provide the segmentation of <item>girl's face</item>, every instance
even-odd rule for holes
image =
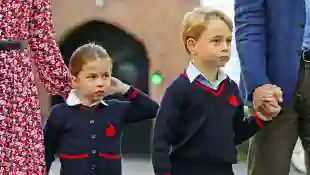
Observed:
[[[111,83],[112,65],[112,61],[109,59],[97,59],[89,62],[83,66],[81,71],[80,71],[76,77],[73,77],[72,82],[73,88],[77,89],[79,93],[85,97],[85,98],[90,99],[95,102],[95,101],[99,101],[103,99],[105,95],[105,92],[110,85]]]

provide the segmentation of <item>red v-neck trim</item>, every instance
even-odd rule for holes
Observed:
[[[194,83],[195,84],[202,88],[204,90],[216,96],[222,95],[221,94],[225,88],[226,84],[226,80],[223,81],[220,85],[218,89],[219,90],[215,90],[204,85],[200,82],[195,80]]]
[[[196,80],[195,79],[193,83],[201,88],[205,91],[214,95],[217,96],[221,95],[226,86],[226,81],[227,79],[224,80],[224,81],[220,83],[218,90],[215,90],[202,84],[202,83]],[[185,71],[183,74],[188,80],[188,76]]]

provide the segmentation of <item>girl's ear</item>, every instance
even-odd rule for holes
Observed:
[[[110,60],[110,73],[112,76],[113,66],[113,60]]]

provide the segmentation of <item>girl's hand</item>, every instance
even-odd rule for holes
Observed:
[[[111,95],[121,93],[119,94],[124,94],[128,91],[130,87],[129,85],[124,83],[118,79],[114,77],[112,77],[111,80],[111,84],[109,88],[107,90],[107,95]]]

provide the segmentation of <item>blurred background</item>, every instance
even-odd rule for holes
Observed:
[[[55,25],[56,37],[62,54],[66,63],[68,64],[69,58],[73,51],[78,47],[86,43],[94,42],[105,47],[115,63],[113,71],[114,76],[124,81],[133,85],[146,93],[159,102],[166,88],[174,78],[178,76],[187,66],[189,60],[181,42],[180,31],[181,23],[184,13],[196,7],[204,5],[210,5],[225,11],[232,19],[234,15],[233,4],[233,0],[194,0],[186,1],[182,0],[154,1],[147,0],[143,1],[105,0],[52,0],[53,21]],[[124,175],[153,175],[150,159],[150,150],[153,125],[153,121],[147,121],[129,126],[124,130],[122,150],[124,157]],[[40,98],[42,109],[42,115],[46,117],[49,110],[52,105],[62,102],[62,98],[57,96],[49,97],[42,86],[40,86]],[[238,82],[240,70],[238,55],[233,48],[231,61],[226,65],[225,69],[232,79]],[[245,161],[248,143],[246,143],[240,147],[240,163],[235,166],[236,175],[246,175],[246,166]],[[55,162],[52,171],[52,175],[59,175],[59,162]],[[299,174],[292,168],[292,174]]]

